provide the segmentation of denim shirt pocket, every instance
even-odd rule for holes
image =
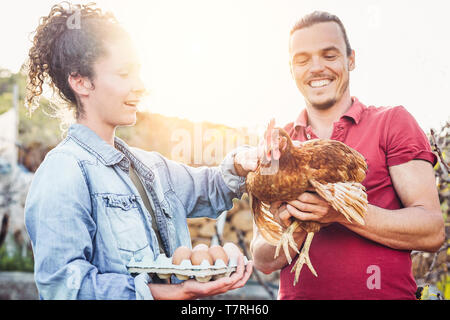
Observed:
[[[135,195],[127,195],[107,194],[102,197],[105,202],[106,214],[110,222],[111,227],[117,242],[117,245],[124,263],[128,263],[132,256],[139,261],[145,250],[149,245],[140,211],[137,203],[137,199]]]

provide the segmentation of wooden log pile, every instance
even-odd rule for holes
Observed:
[[[238,244],[239,240],[238,233],[239,232],[243,238],[247,251],[250,252],[250,245],[253,234],[253,219],[247,199],[245,195],[242,200],[235,199],[233,202],[233,207],[227,212],[226,219],[221,237],[222,243],[231,242]],[[211,244],[211,240],[216,234],[216,220],[207,218],[189,218],[188,223],[189,229],[192,241],[192,246],[202,243],[209,245]]]

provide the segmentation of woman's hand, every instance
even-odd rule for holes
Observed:
[[[253,266],[253,261],[248,261],[247,265],[244,265],[243,255],[238,256],[238,263],[236,271],[232,275],[228,277],[223,277],[217,280],[211,281],[205,283],[201,283],[193,279],[188,280],[182,283],[181,285],[183,289],[186,299],[193,299],[220,294],[227,292],[227,291],[243,287],[249,278],[252,272]]]
[[[269,146],[266,142],[266,140],[262,139],[257,147],[252,147],[242,151],[236,154],[234,158],[234,164],[237,174],[240,176],[246,177],[248,173],[257,169],[258,163],[260,161],[269,161],[270,157],[267,156],[268,151],[273,148],[282,150],[286,144],[286,138],[283,137],[281,141],[277,142],[273,142],[273,145]],[[292,142],[295,147],[300,147],[302,142],[294,140]]]
[[[251,147],[236,154],[234,158],[234,166],[238,175],[245,177],[251,171],[255,171],[257,167],[259,158],[261,152],[259,147]]]
[[[155,284],[151,283],[148,285],[155,300],[182,300],[195,299],[203,297],[215,295],[227,292],[227,291],[243,287],[251,275],[253,268],[253,261],[249,260],[245,266],[242,253],[238,256],[238,264],[235,272],[230,277],[223,277],[217,280],[211,281],[204,283],[199,282],[194,279],[187,280],[179,284]]]

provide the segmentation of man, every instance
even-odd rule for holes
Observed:
[[[355,53],[348,40],[345,29],[338,17],[325,12],[315,12],[304,17],[293,27],[290,37],[290,60],[291,72],[299,90],[305,98],[306,106],[297,119],[284,127],[292,139],[302,141],[319,138],[339,140],[360,152],[365,158],[368,165],[368,172],[363,184],[367,190],[369,205],[364,226],[349,222],[317,194],[305,193],[286,205],[271,203],[271,211],[280,224],[289,226],[291,217],[305,221],[317,221],[326,225],[315,237],[310,248],[310,259],[319,276],[314,276],[308,268],[303,268],[297,285],[293,286],[294,274],[290,272],[295,260],[289,266],[283,253],[274,260],[275,247],[267,243],[255,227],[252,249],[255,267],[268,274],[281,268],[279,299],[415,299],[416,285],[412,275],[410,250],[435,251],[442,245],[445,238],[443,219],[440,208],[433,170],[436,159],[425,135],[411,115],[401,106],[393,108],[366,106],[350,95],[349,84],[349,74],[355,67]],[[302,246],[306,233],[299,228],[294,235],[298,248]],[[290,248],[290,252],[293,257],[296,253]]]

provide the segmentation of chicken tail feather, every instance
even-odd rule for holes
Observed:
[[[354,182],[343,182],[322,184],[313,179],[309,179],[310,182],[320,196],[330,203],[334,209],[344,215],[345,218],[350,222],[356,221],[363,226],[365,223],[363,218],[368,208],[367,195],[365,191],[365,188],[362,184]]]

